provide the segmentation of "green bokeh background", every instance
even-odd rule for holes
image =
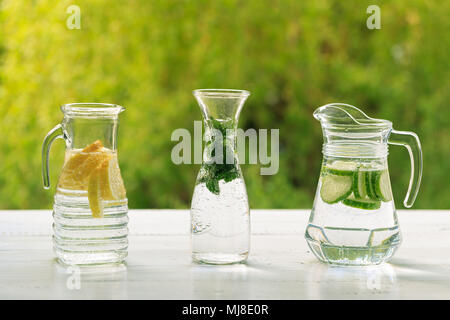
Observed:
[[[119,158],[131,208],[188,208],[199,165],[173,165],[170,156],[174,143],[169,138],[175,128],[193,129],[193,121],[201,119],[200,111],[191,93],[194,88],[232,88],[247,89],[252,93],[241,114],[240,128],[280,128],[280,170],[276,176],[260,176],[258,165],[242,165],[252,208],[311,208],[321,163],[322,134],[319,123],[311,117],[314,109],[329,102],[345,102],[360,107],[370,116],[392,120],[397,130],[411,130],[418,134],[422,142],[424,158],[424,176],[415,208],[450,209],[450,115],[449,30],[450,2],[405,0],[391,1],[333,1],[219,0],[213,1],[147,0],[111,1],[102,0],[40,1],[0,0],[0,209],[50,208],[54,190],[43,191],[41,179],[41,144],[46,133],[63,118],[58,106],[72,102],[108,102],[123,105],[128,109],[122,114],[119,135]],[[408,154],[404,148],[391,146],[389,163],[395,200],[400,208],[407,189],[410,171]],[[60,139],[51,150],[52,181],[56,181],[63,162],[64,145]],[[367,7],[375,3],[381,7],[381,30],[370,30],[366,27]],[[67,7],[76,3],[81,9],[81,30],[70,30],[66,27]]]

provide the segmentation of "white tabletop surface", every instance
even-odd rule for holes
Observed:
[[[251,251],[247,264],[227,266],[209,266],[192,264],[190,256],[189,210],[130,210],[129,254],[126,266],[107,270],[82,272],[78,279],[76,270],[62,269],[54,260],[51,238],[52,211],[44,210],[37,211],[0,211],[0,299],[450,299],[450,211],[424,210],[399,210],[399,219],[403,237],[403,243],[389,264],[371,267],[330,267],[317,261],[309,249],[303,237],[310,210],[253,210]]]

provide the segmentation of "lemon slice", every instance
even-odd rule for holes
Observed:
[[[89,204],[93,217],[98,218],[103,217],[104,201],[113,201],[126,199],[126,194],[117,159],[117,155],[110,150],[104,147],[100,140],[98,140],[83,149],[69,152],[58,183],[58,188],[70,190],[87,191]]]
[[[104,200],[121,200],[126,197],[126,193],[123,181],[121,176],[120,169],[118,165],[117,156],[113,156],[113,157],[101,166],[100,181],[101,193]]]
[[[125,199],[126,193],[117,160],[117,156],[112,156],[109,158],[104,160],[90,175],[88,187],[88,198],[93,217],[98,218],[103,217],[103,207],[104,201]]]
[[[100,178],[101,174],[102,166],[96,169],[92,172],[89,178],[88,191],[88,196],[89,204],[92,214],[94,218],[103,218],[103,204],[101,196]]]
[[[102,142],[98,140],[87,146],[87,147],[71,156],[66,162],[64,166],[58,182],[58,187],[63,189],[76,190],[87,190],[87,188],[89,177],[93,170],[99,166],[104,160],[110,157],[104,150]]]

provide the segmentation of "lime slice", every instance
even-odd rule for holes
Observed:
[[[352,176],[328,174],[322,177],[322,183],[320,193],[322,200],[327,203],[332,204],[340,201],[348,197],[352,192],[352,188],[353,180]]]

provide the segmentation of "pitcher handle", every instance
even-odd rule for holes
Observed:
[[[403,203],[406,208],[411,208],[417,196],[421,181],[423,165],[422,162],[423,161],[421,144],[418,136],[414,132],[400,131],[392,130],[388,142],[389,144],[398,145],[404,146],[408,150],[411,162],[411,173],[409,185],[407,193]]]
[[[64,138],[64,133],[61,124],[58,124],[48,133],[44,139],[42,149],[42,165],[43,183],[45,190],[50,188],[49,165],[49,153],[51,145],[55,139],[60,138]]]

